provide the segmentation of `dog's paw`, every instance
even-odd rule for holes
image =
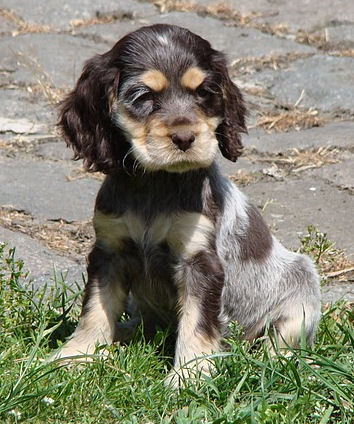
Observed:
[[[81,362],[92,361],[92,357],[93,351],[88,349],[76,348],[75,346],[65,345],[55,351],[51,358],[52,361],[56,361],[63,365],[68,365],[72,364],[76,362]]]
[[[209,360],[204,359],[200,360],[196,359],[196,360],[189,363],[183,366],[174,367],[169,373],[165,380],[165,386],[172,388],[177,389],[191,383],[195,384],[199,382],[205,378],[205,377],[210,375],[213,365]]]
[[[177,389],[183,386],[186,379],[190,377],[188,374],[186,369],[180,368],[173,368],[169,373],[165,379],[164,384],[165,382],[165,386],[173,389]]]
[[[59,362],[61,364],[68,365],[80,362],[90,362],[94,360],[94,358],[99,357],[104,359],[108,357],[109,353],[110,353],[108,349],[103,348],[99,348],[94,344],[82,344],[76,343],[74,339],[71,339],[54,353],[51,358],[51,360]]]

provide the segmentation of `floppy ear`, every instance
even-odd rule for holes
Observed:
[[[110,99],[117,95],[119,79],[119,69],[113,64],[111,51],[102,55],[98,55],[86,62],[82,73],[74,89],[60,104],[60,113],[58,125],[67,144],[73,147],[75,159],[83,159],[85,169],[92,171],[101,171],[107,173],[117,168],[126,151],[126,140],[120,129],[113,124],[110,114]]]
[[[246,123],[245,125],[246,109],[241,92],[238,88],[232,81],[228,73],[225,57],[222,53],[218,52],[214,57],[212,64],[213,69],[221,76],[221,84],[224,103],[224,116],[222,121],[216,130],[216,135],[219,145],[220,150],[223,156],[231,161],[235,162],[242,152],[243,147],[240,134],[243,133],[247,133]]]

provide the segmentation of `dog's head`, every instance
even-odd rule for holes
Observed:
[[[142,28],[124,37],[107,53],[96,56],[87,62],[75,88],[61,104],[60,126],[67,142],[73,146],[76,158],[82,158],[87,168],[94,171],[111,172],[130,163],[137,163],[148,171],[163,170],[173,172],[180,172],[209,166],[215,158],[218,146],[227,159],[235,161],[242,151],[240,133],[245,132],[245,109],[241,93],[231,80],[228,74],[224,55],[214,50],[207,41],[183,28],[169,25],[155,25]]]

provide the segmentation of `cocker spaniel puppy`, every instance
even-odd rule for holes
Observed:
[[[142,28],[124,37],[107,53],[96,56],[87,62],[75,88],[62,103],[59,125],[67,142],[89,170],[104,172],[107,176],[97,196],[94,217],[96,240],[88,259],[88,280],[80,319],[76,330],[59,354],[61,358],[82,353],[93,353],[96,345],[122,340],[129,324],[125,326],[117,322],[129,303],[131,327],[142,320],[145,332],[152,332],[156,325],[171,326],[176,330],[174,370],[169,379],[177,385],[173,375],[183,374],[183,364],[203,355],[218,351],[221,339],[229,323],[235,319],[242,328],[245,339],[253,340],[263,334],[266,325],[276,328],[280,346],[297,346],[303,327],[308,341],[313,341],[320,315],[320,296],[319,279],[314,266],[308,257],[288,251],[270,233],[258,211],[230,181],[222,176],[215,161],[218,148],[228,160],[236,161],[242,150],[240,134],[245,132],[245,108],[241,93],[229,77],[224,55],[213,49],[207,41],[183,28],[169,25],[154,25]],[[206,361],[199,360],[197,367],[204,370]]]

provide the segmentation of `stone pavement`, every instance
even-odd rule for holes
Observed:
[[[330,301],[342,297],[353,299],[354,222],[354,0],[230,0],[223,3],[210,0],[171,1],[95,0],[0,0],[0,240],[17,247],[17,257],[23,258],[32,278],[37,285],[53,279],[53,270],[68,281],[81,281],[86,255],[93,238],[91,220],[95,195],[102,179],[100,175],[89,175],[82,170],[80,163],[71,161],[71,153],[57,135],[55,128],[56,116],[55,105],[64,93],[74,85],[85,60],[97,53],[104,53],[123,35],[143,25],[162,22],[184,26],[209,39],[213,46],[228,54],[232,77],[245,94],[249,110],[249,135],[244,137],[245,154],[236,165],[220,159],[223,171],[239,184],[261,210],[273,232],[288,246],[295,249],[299,247],[299,237],[307,233],[307,225],[313,225],[335,242],[337,248],[345,249],[346,258],[339,254],[343,265],[328,269],[328,284],[324,289],[324,301]]]

